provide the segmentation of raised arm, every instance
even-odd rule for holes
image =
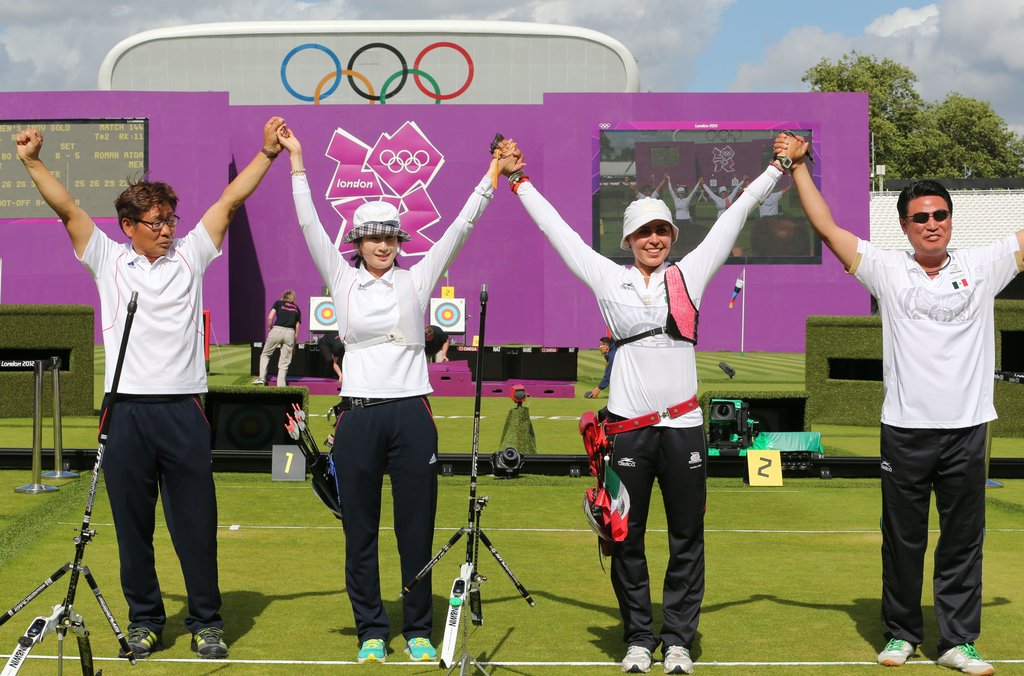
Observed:
[[[284,125],[284,118],[274,116],[263,127],[263,146],[251,161],[226,188],[217,202],[208,209],[202,218],[202,222],[215,246],[220,249],[229,224],[234,214],[257,188],[270,167],[273,160],[282,149],[276,132]]]
[[[18,133],[16,137],[17,153],[40,194],[50,207],[63,222],[78,258],[82,257],[95,227],[91,218],[75,201],[62,183],[51,174],[39,157],[43,142],[43,135],[36,129],[32,128]]]
[[[828,206],[813,180],[809,170],[804,160],[809,144],[803,137],[780,134],[775,139],[774,150],[776,155],[787,154],[794,160],[791,169],[792,182],[796,189],[802,206],[813,228],[822,240],[848,271],[853,264],[857,254],[858,238],[850,232],[842,228],[835,222]],[[1024,242],[1024,236],[1018,232],[1018,242]]]

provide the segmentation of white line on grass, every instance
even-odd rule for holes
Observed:
[[[206,665],[219,664],[277,665],[338,666],[360,664],[356,661],[340,660],[258,660],[228,659],[212,661],[208,659],[190,658],[161,658],[149,657],[144,662],[149,663],[202,664]],[[876,661],[863,661],[700,661],[695,664],[701,667],[808,667],[813,666],[826,667],[878,665]],[[617,667],[621,664],[617,661],[498,661],[475,662],[484,667],[523,667],[527,666],[550,667],[572,666],[577,667]],[[379,664],[386,667],[423,667],[438,662],[427,662],[395,661]],[[1024,664],[1024,659],[995,660],[991,658],[988,662],[994,664]],[[935,665],[935,661],[919,660],[907,661],[907,665]],[[123,662],[125,658],[103,657],[94,657],[94,661]],[[57,656],[37,655],[29,655],[27,659],[56,660]],[[11,655],[0,655],[0,658],[9,658]],[[74,659],[73,655],[64,659]]]
[[[705,533],[734,534],[763,534],[768,535],[785,534],[830,535],[855,534],[880,534],[880,529],[715,529],[705,528]],[[341,525],[322,526],[304,525],[265,525],[255,524],[249,525],[232,524],[217,526],[230,531],[247,530],[341,530]],[[594,533],[590,528],[511,528],[487,527],[488,532],[526,532],[549,533]],[[1024,533],[1024,528],[987,528],[985,532],[1014,533]],[[458,530],[464,526],[436,526],[435,531]],[[647,532],[656,533],[667,533],[666,529],[647,528]],[[93,526],[113,527],[113,523],[104,523],[92,522]],[[393,530],[393,526],[381,525],[379,530]],[[77,525],[71,522],[59,522],[60,525]],[[939,533],[939,529],[930,529],[929,533]]]

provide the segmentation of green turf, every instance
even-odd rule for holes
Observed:
[[[773,667],[705,665],[704,673],[752,674],[765,673],[877,674],[878,666],[848,664],[870,661],[879,646],[879,494],[877,481],[794,479],[779,489],[752,489],[733,479],[710,479],[707,518],[707,590],[695,654],[703,662],[842,662],[839,666]],[[274,483],[259,474],[218,474],[220,571],[226,629],[234,660],[352,660],[357,646],[343,583],[343,539],[336,520],[318,504],[306,484]],[[484,530],[538,604],[530,609],[491,557],[482,551],[480,570],[489,578],[483,588],[485,625],[474,632],[469,643],[474,653],[489,662],[591,662],[607,664],[611,673],[622,651],[619,619],[610,586],[599,564],[593,535],[583,527],[578,504],[586,479],[525,477],[508,482],[482,477],[478,493],[492,498],[481,519]],[[1024,482],[1014,481],[989,494],[985,589],[985,629],[978,646],[990,659],[1020,659],[1019,628],[1024,620],[1024,591],[1017,583],[1024,536]],[[296,665],[165,663],[191,657],[188,636],[183,627],[184,589],[166,530],[160,526],[156,539],[158,567],[168,608],[167,650],[133,669],[120,662],[102,663],[104,673],[209,674],[225,668],[250,675],[299,673]],[[68,506],[25,548],[0,567],[3,583],[0,607],[13,604],[73,554],[73,530],[81,523],[80,509]],[[85,557],[117,618],[124,623],[125,607],[119,593],[115,541],[104,493],[93,515],[97,536]],[[442,478],[435,546],[440,547],[466,520],[467,477]],[[382,586],[397,637],[399,580],[387,484],[381,538]],[[97,655],[112,656],[117,647],[96,603],[83,584],[74,607],[86,618]],[[31,618],[59,602],[67,586],[61,581],[0,630],[0,652],[12,645]],[[652,509],[648,545],[656,613],[660,613],[660,580],[666,556],[663,513]],[[437,617],[443,612],[447,588],[466,554],[462,540],[439,563],[433,587]],[[494,673],[582,673],[595,667],[516,666],[494,668]],[[301,666],[303,672],[379,670],[390,667]],[[53,662],[33,662],[22,673],[53,673]],[[929,589],[924,594],[928,633],[935,636]],[[35,653],[54,655],[56,641],[50,636]],[[17,472],[0,472],[0,483],[7,485],[19,480]],[[1024,673],[1024,666],[1000,664],[998,673]],[[436,666],[410,666],[414,673],[437,672]],[[38,504],[56,496],[16,496]],[[924,659],[935,659],[933,645],[924,645]],[[401,651],[400,638],[392,637],[390,648]],[[0,501],[0,509],[8,513],[10,496]],[[403,654],[390,659],[404,664]]]
[[[699,673],[738,675],[821,674],[879,674],[873,658],[882,641],[879,619],[879,493],[877,480],[787,479],[783,488],[750,489],[737,479],[710,479],[707,520],[707,589],[695,651]],[[317,501],[306,483],[272,482],[265,474],[218,474],[220,576],[230,663],[181,662],[192,657],[182,621],[185,613],[183,582],[161,515],[156,535],[157,561],[168,612],[167,650],[132,668],[122,661],[99,661],[105,674],[308,674],[385,672],[438,673],[435,665],[408,665],[401,652],[398,572],[389,491],[385,483],[381,541],[382,587],[394,629],[388,665],[337,665],[354,660],[355,636],[343,580],[344,541],[338,523]],[[610,584],[600,566],[593,534],[585,528],[579,504],[588,479],[524,476],[508,482],[482,476],[479,493],[492,498],[483,515],[483,528],[538,604],[528,607],[487,552],[481,554],[485,624],[471,634],[470,651],[496,674],[616,673],[623,652],[621,626]],[[0,471],[0,612],[13,605],[74,554],[74,533],[81,523],[88,473],[51,495],[15,495],[12,487],[29,482],[28,472]],[[1024,621],[1024,591],[1017,582],[1024,545],[1024,480],[988,493],[988,528],[985,554],[984,625],[978,649],[996,664],[999,674],[1024,674],[1019,635]],[[702,389],[803,390],[803,355],[698,353]],[[579,396],[599,380],[604,364],[596,349],[581,352],[577,399],[529,399],[528,404],[541,453],[581,452],[576,422],[581,411],[605,404]],[[92,523],[98,532],[85,557],[122,628],[128,623],[120,591],[116,543],[105,493],[101,486]],[[432,397],[444,453],[470,451],[473,399]],[[435,544],[438,548],[467,520],[468,477],[442,478]],[[877,456],[878,428],[814,426],[831,454]],[[49,612],[67,590],[65,577],[0,629],[0,654],[7,654],[32,618]],[[211,384],[242,385],[248,381],[249,346],[226,346],[211,354]],[[97,656],[113,657],[117,646],[92,595],[83,583],[74,606],[86,619]],[[447,591],[466,553],[462,540],[438,564],[434,581],[435,642],[440,642]],[[663,511],[652,509],[648,550],[656,615],[660,613],[660,582],[666,560]],[[511,402],[506,399],[483,398],[481,452],[495,451]],[[64,419],[65,446],[95,448],[95,417]],[[31,426],[27,420],[4,419],[0,425],[0,446],[30,446]],[[935,627],[928,584],[923,595],[929,639],[915,661],[934,660]],[[327,432],[326,410],[334,398],[314,395],[311,400],[312,424],[319,439]],[[1024,456],[1021,440],[994,439],[994,455]],[[21,674],[53,674],[54,661],[32,659]],[[67,641],[65,669],[77,674],[75,641]],[[55,655],[56,639],[51,635],[33,654]],[[738,373],[732,382],[717,368],[726,360]],[[910,673],[944,673],[934,666],[918,665]],[[282,660],[290,663],[247,663],[243,660]]]

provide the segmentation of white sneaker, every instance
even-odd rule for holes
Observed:
[[[901,666],[905,664],[908,658],[914,654],[916,646],[907,641],[899,639],[891,638],[888,642],[883,650],[878,655],[877,660],[880,665],[887,666]]]
[[[255,378],[257,379],[253,380],[251,384],[256,385],[264,385],[266,384],[264,379],[262,378]]]
[[[975,648],[973,643],[964,643],[951,648],[938,658],[937,663],[938,665],[976,676],[986,676],[994,674],[995,670],[991,665],[983,660]]]
[[[637,645],[630,645],[628,649],[621,666],[623,672],[632,673],[646,673],[650,671],[652,660],[651,652],[647,648]]]
[[[670,674],[692,674],[694,669],[694,665],[691,659],[688,649],[682,646],[669,646],[663,650],[664,659],[663,664],[665,673]]]

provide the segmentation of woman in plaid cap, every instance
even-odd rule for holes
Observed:
[[[411,236],[401,228],[399,212],[393,204],[382,201],[366,202],[356,210],[344,242],[356,245],[350,266],[322,228],[313,204],[298,139],[287,127],[279,135],[282,146],[290,153],[293,196],[300,225],[316,267],[332,293],[340,334],[345,346],[345,367],[332,456],[337,473],[346,544],[346,587],[354,613],[359,644],[358,662],[385,661],[390,623],[381,599],[378,559],[378,543],[382,482],[386,468],[391,478],[395,528],[403,580],[412,579],[431,558],[437,495],[437,432],[427,397],[431,390],[424,351],[424,318],[431,292],[453,260],[493,196],[492,178],[499,170],[495,159],[447,231],[416,264],[405,270],[396,265],[396,255]],[[433,661],[437,654],[430,640],[432,626],[431,587],[429,576],[402,598],[404,647],[412,660]]]

